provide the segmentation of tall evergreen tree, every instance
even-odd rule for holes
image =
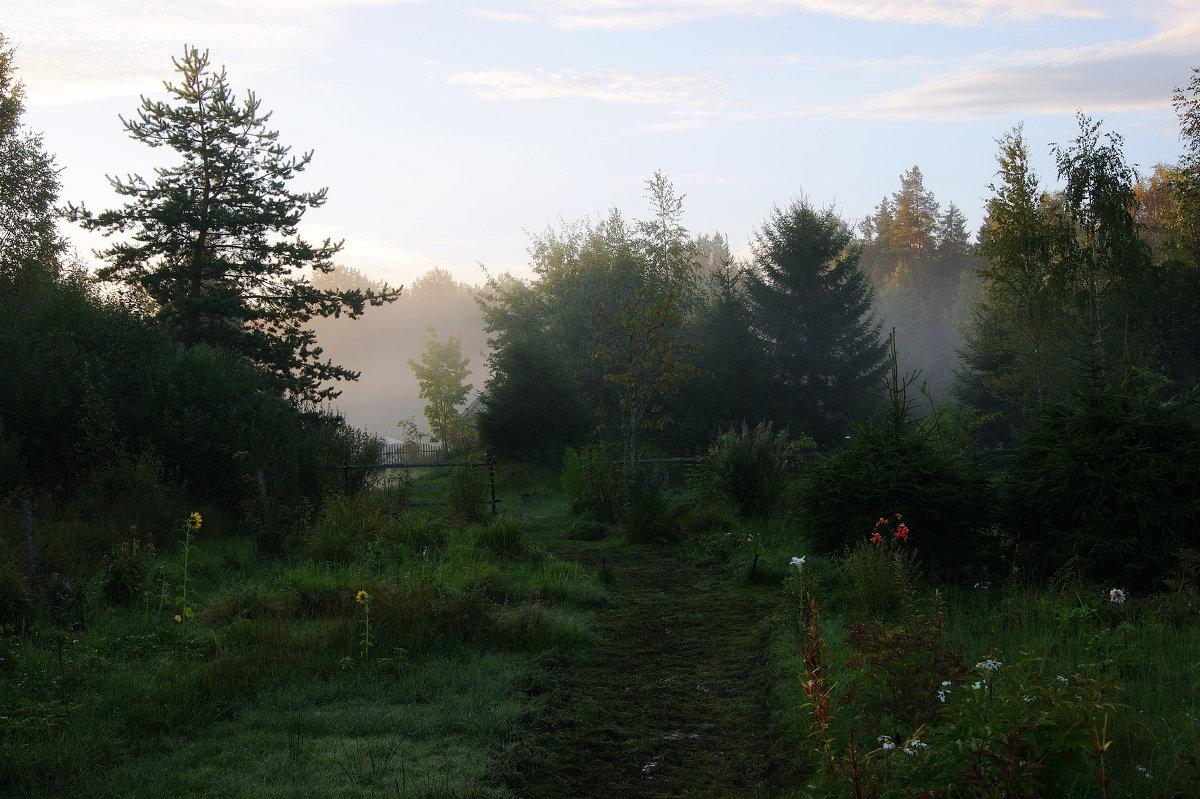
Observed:
[[[885,364],[885,346],[871,311],[873,292],[859,264],[859,248],[848,225],[830,209],[817,211],[805,200],[798,200],[785,209],[776,208],[755,235],[753,268],[747,282],[755,331],[773,368],[780,420],[827,442],[838,433],[846,416],[858,411],[861,400],[876,388]]]
[[[170,147],[181,159],[177,165],[158,169],[152,182],[134,174],[126,179],[109,178],[114,190],[130,201],[121,208],[93,214],[82,206],[71,206],[70,217],[86,228],[110,235],[132,230],[132,238],[98,253],[109,263],[96,274],[103,279],[126,284],[144,296],[155,316],[186,346],[202,343],[224,347],[248,358],[270,377],[278,391],[300,401],[319,401],[339,394],[328,382],[358,377],[355,372],[321,359],[322,351],[307,324],[314,316],[360,315],[367,304],[377,305],[397,298],[398,291],[319,290],[297,270],[330,271],[341,242],[312,245],[298,236],[298,226],[306,210],[323,205],[327,191],[295,192],[287,184],[310,163],[312,152],[296,157],[278,141],[278,133],[266,127],[270,114],[261,112],[259,100],[250,92],[240,104],[233,98],[224,70],[212,70],[207,53],[188,46],[181,59],[172,59],[181,82],[163,84],[176,104],[144,98],[136,118],[122,121],[131,137],[152,147]]]

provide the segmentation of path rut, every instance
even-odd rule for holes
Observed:
[[[599,571],[602,559],[612,578],[613,606],[599,612],[597,642],[573,661],[545,710],[522,774],[520,795],[529,799],[578,799],[623,797],[770,797],[780,777],[778,739],[773,733],[769,703],[772,678],[767,665],[765,619],[778,600],[778,588],[735,585],[725,567],[695,568],[671,548],[615,550],[580,544],[568,546],[555,554]]]

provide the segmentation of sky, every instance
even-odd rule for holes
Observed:
[[[804,197],[853,221],[867,215],[914,165],[941,203],[955,202],[977,227],[996,171],[996,140],[1022,122],[1044,187],[1057,185],[1050,145],[1070,143],[1081,111],[1124,137],[1126,157],[1144,173],[1182,152],[1171,97],[1200,63],[1200,3],[1195,0],[518,0],[459,2],[384,0],[5,0],[0,19],[27,95],[26,121],[61,167],[62,198],[97,211],[120,205],[105,176],[151,173],[171,155],[128,138],[119,116],[133,117],[143,96],[160,99],[186,44],[207,51],[239,95],[254,90],[285,145],[315,154],[295,189],[329,188],[328,202],[307,214],[300,231],[308,239],[345,239],[339,262],[397,286],[439,266],[468,284],[505,272],[527,277],[529,237],[565,221],[596,218],[615,205],[630,219],[648,215],[644,181],[661,170],[684,197],[684,224],[693,234],[721,232],[740,253],[773,207]],[[70,227],[65,232],[85,257],[104,240]]]

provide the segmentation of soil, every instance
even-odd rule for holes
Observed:
[[[767,619],[779,599],[779,587],[736,584],[726,566],[698,567],[687,562],[674,546],[616,549],[601,543],[565,542],[552,546],[556,557],[578,561],[595,574],[608,575],[614,603],[598,613],[597,642],[562,667],[562,680],[546,696],[513,787],[523,799],[571,799],[627,797],[769,797],[778,793],[787,761],[770,715],[771,674],[767,662]]]

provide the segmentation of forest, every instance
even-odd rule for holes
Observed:
[[[60,196],[56,162],[22,120],[25,98],[9,41],[0,36],[0,574],[0,793],[6,796],[264,796],[545,797],[614,796],[945,797],[1185,797],[1200,791],[1200,532],[1200,68],[1181,78],[1174,100],[1182,145],[1178,161],[1138,174],[1118,132],[1081,112],[1070,142],[1030,142],[1021,127],[997,132],[996,171],[979,231],[955,203],[936,198],[914,165],[861,221],[803,194],[765,209],[747,254],[735,255],[723,234],[688,231],[686,199],[661,171],[645,179],[645,213],[634,219],[615,209],[530,236],[530,279],[494,274],[472,287],[437,269],[402,288],[378,282],[338,260],[342,242],[305,240],[302,219],[327,193],[292,188],[313,155],[284,146],[254,94],[239,99],[205,52],[187,47],[175,60],[168,101],[146,100],[122,122],[132,140],[172,151],[175,166],[111,180],[119,206],[97,211]],[[435,444],[444,463],[390,469],[381,431],[410,445]],[[108,236],[89,267],[64,234],[67,223]],[[373,429],[356,428],[337,408],[357,380],[374,388],[352,407]],[[1050,151],[1056,174],[1035,174],[1031,150]]]

